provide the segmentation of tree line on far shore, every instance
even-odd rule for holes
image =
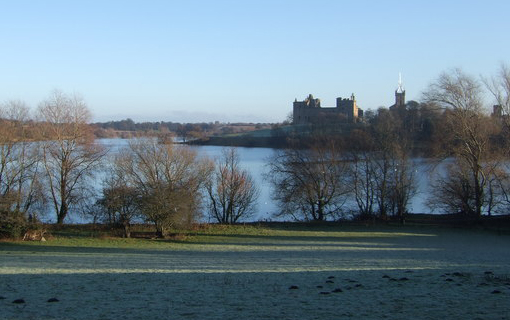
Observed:
[[[442,74],[424,91],[422,103],[408,103],[405,108],[381,109],[369,114],[365,124],[355,128],[347,135],[334,135],[318,126],[308,137],[288,135],[288,148],[277,150],[268,162],[267,178],[274,187],[273,196],[280,208],[279,215],[307,221],[338,220],[349,214],[360,219],[389,219],[393,217],[404,222],[410,200],[417,193],[416,172],[412,159],[417,150],[446,163],[435,175],[429,205],[446,213],[455,213],[470,218],[506,212],[510,204],[510,176],[508,172],[510,121],[510,70],[503,65],[497,76],[480,80],[457,69]],[[212,160],[201,157],[185,146],[175,146],[167,139],[143,138],[132,139],[126,148],[114,153],[94,142],[94,129],[90,124],[90,112],[81,96],[56,91],[40,104],[33,118],[28,107],[22,101],[8,101],[0,107],[0,236],[20,236],[38,220],[40,212],[52,211],[58,224],[62,224],[70,212],[86,214],[99,221],[121,227],[125,236],[130,237],[130,225],[136,220],[152,223],[159,235],[164,236],[173,228],[189,226],[205,213],[218,223],[234,223],[248,219],[254,211],[259,191],[250,174],[239,166],[239,156],[234,148],[225,148],[221,158]],[[486,91],[495,99],[494,113],[489,116],[484,98]],[[345,204],[349,199],[355,202],[357,210],[347,209]],[[98,173],[103,177],[101,188],[97,188]]]
[[[191,123],[167,122],[163,121],[153,122],[136,122],[129,118],[117,121],[99,122],[91,124],[94,135],[98,138],[129,138],[155,136],[161,139],[169,140],[175,137],[179,138],[184,143],[194,140],[199,140],[206,141],[212,136],[218,136],[232,134],[236,134],[258,130],[271,129],[273,125],[266,123],[221,123],[218,121],[213,122]]]

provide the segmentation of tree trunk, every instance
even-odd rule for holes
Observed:
[[[323,200],[319,200],[318,207],[318,221],[323,221],[324,219],[324,204]]]
[[[161,238],[165,238],[168,235],[167,232],[166,228],[162,226],[157,226],[157,236]]]
[[[124,221],[123,223],[124,235],[125,238],[130,238],[130,226],[128,222]]]
[[[129,226],[124,226],[124,236],[125,238],[129,238],[131,237],[130,230]]]
[[[60,209],[57,216],[57,224],[63,224],[64,220],[67,215],[68,211],[68,207],[66,203],[62,201]]]
[[[484,197],[483,192],[484,192],[483,187],[482,187],[480,182],[479,173],[475,171],[474,179],[475,187],[474,185],[475,191],[475,204],[476,208],[475,209],[475,213],[476,217],[481,217],[482,213],[483,197]]]

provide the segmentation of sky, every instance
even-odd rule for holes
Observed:
[[[291,113],[294,99],[302,100],[310,93],[321,100],[323,106],[334,106],[337,97],[348,97],[354,92],[359,106],[366,110],[393,104],[399,73],[401,72],[407,100],[419,100],[427,85],[443,72],[459,67],[469,74],[489,76],[496,74],[501,63],[510,64],[509,17],[510,1],[434,0],[421,1],[263,0],[197,0],[167,1],[145,0],[138,1],[94,0],[0,0],[0,101],[22,100],[34,109],[56,89],[72,94],[77,93],[83,96],[97,121],[119,120],[127,118],[139,121],[208,122],[281,122]]]

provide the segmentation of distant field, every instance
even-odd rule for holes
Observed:
[[[104,236],[91,237],[91,230],[66,229],[55,232],[48,242],[0,242],[0,302],[0,319],[345,319],[349,318],[378,319],[510,319],[510,235],[491,231],[422,226],[391,227],[339,226],[282,226],[207,226],[180,234],[172,240],[123,239]],[[25,303],[14,304],[15,299],[23,299]],[[58,302],[46,302],[55,297]]]

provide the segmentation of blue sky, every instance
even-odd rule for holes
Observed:
[[[282,121],[291,110],[294,99],[302,100],[310,93],[321,99],[324,106],[333,106],[337,97],[347,97],[354,93],[362,109],[372,109],[393,104],[399,71],[402,73],[407,99],[419,100],[427,85],[443,71],[459,66],[472,75],[493,75],[501,63],[510,63],[509,19],[510,1],[369,1],[229,0],[199,1],[110,1],[0,0],[0,101],[15,99],[24,100],[34,108],[55,89],[79,93],[85,98],[97,121],[118,120],[130,117],[136,121],[239,121],[268,122]]]

